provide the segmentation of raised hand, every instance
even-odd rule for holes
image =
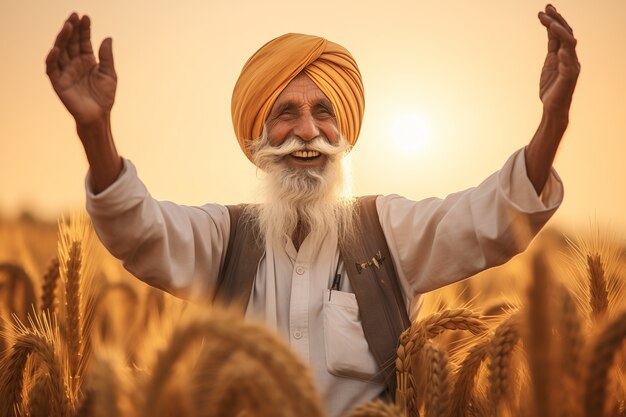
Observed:
[[[547,28],[548,38],[548,51],[541,74],[540,83],[540,97],[544,105],[544,110],[550,114],[567,117],[580,68],[575,49],[577,42],[574,37],[572,29],[563,17],[559,14],[554,6],[547,5],[544,12],[539,12],[539,18],[542,24]]]
[[[527,175],[539,196],[550,174],[552,165],[557,151],[569,121],[569,110],[580,69],[575,49],[577,41],[574,37],[571,27],[552,5],[547,5],[544,12],[539,12],[539,18],[542,24],[547,28],[548,36],[548,51],[541,74],[540,83],[540,96],[544,107],[541,121],[535,134],[525,150],[525,158]]]
[[[100,63],[97,62],[93,52],[90,36],[90,18],[85,15],[80,18],[74,12],[66,21],[46,59],[46,71],[55,91],[65,106],[75,119],[78,126],[91,124],[108,117],[114,102],[117,80],[113,63],[112,46],[112,38],[105,39],[100,46],[99,53]]]
[[[110,114],[114,102],[117,80],[113,64],[112,43],[110,38],[105,39],[100,46],[98,64],[93,52],[90,36],[90,20],[88,16],[79,17],[75,12],[66,21],[46,59],[46,71],[56,93],[76,121],[77,130],[90,165],[90,182],[93,193],[97,193],[105,189],[116,180],[122,169],[122,161],[118,153],[111,133]]]

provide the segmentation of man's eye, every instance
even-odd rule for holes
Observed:
[[[317,112],[319,116],[334,116],[334,113],[329,109],[325,107],[320,107]]]

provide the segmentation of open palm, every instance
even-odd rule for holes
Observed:
[[[571,103],[572,97],[580,70],[580,65],[578,61],[575,48],[577,42],[569,25],[553,6],[549,5],[539,16],[541,23],[547,28],[548,36],[548,51],[541,74],[540,83],[540,97],[547,112],[564,113],[568,111]]]
[[[83,16],[80,20],[77,14],[72,14],[67,20],[58,35],[54,45],[46,59],[46,70],[55,91],[68,110],[74,117],[78,124],[87,124],[97,121],[110,112],[114,102],[117,78],[113,64],[112,43],[110,38],[105,39],[100,47],[99,54],[100,63],[97,62],[93,52],[90,36],[90,21],[88,16]]]

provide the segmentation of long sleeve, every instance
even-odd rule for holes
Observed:
[[[106,248],[116,257],[121,260],[128,271],[148,284],[165,290],[175,295],[187,298],[201,297],[211,292],[216,281],[226,250],[230,226],[227,207],[212,204],[196,207],[183,206],[168,202],[163,202],[153,199],[137,175],[134,165],[125,159],[123,170],[116,182],[95,196],[89,187],[89,173],[86,180],[87,196],[87,210],[91,217],[95,231]]]
[[[563,186],[558,176],[553,169],[541,196],[537,195],[526,174],[524,152],[520,150],[508,159],[502,169],[490,176],[477,187],[449,195],[444,199],[431,198],[419,201],[412,201],[396,195],[382,196],[377,198],[377,207],[382,227],[407,298],[436,289],[471,276],[485,269],[502,264],[526,248],[532,239],[551,217],[561,203],[563,196]]]

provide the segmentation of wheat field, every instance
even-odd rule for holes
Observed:
[[[122,416],[126,417],[191,416],[325,416],[325,408],[316,391],[309,369],[270,330],[243,320],[240,314],[215,306],[191,304],[151,288],[133,278],[99,245],[84,215],[75,215],[52,226],[27,219],[0,222],[0,416]],[[419,317],[399,338],[395,367],[398,387],[394,403],[372,402],[353,409],[346,417],[576,416],[626,416],[626,382],[624,377],[626,325],[626,304],[623,300],[626,250],[604,232],[593,231],[572,239],[555,230],[543,231],[527,251],[505,265],[427,295]]]

